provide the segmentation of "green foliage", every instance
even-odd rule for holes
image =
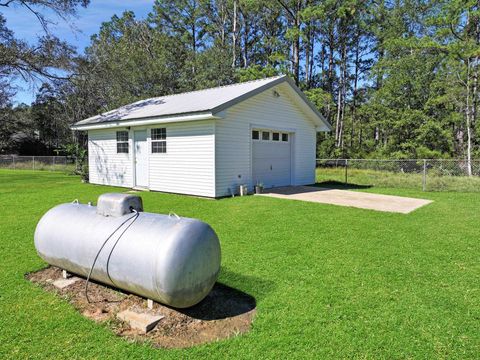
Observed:
[[[83,181],[88,181],[89,179],[88,159],[87,156],[88,154],[86,149],[82,146],[77,143],[70,143],[61,147],[59,151],[65,153],[65,155],[73,160],[75,164],[75,167],[72,174],[79,175]]]
[[[77,56],[69,46],[53,38],[40,40],[39,47],[33,49],[20,44],[6,26],[6,19],[0,14],[1,73],[8,77],[27,71],[18,65],[37,63],[38,71],[27,68],[30,75],[45,77],[51,67],[64,69],[75,75],[53,81],[41,87],[31,110],[22,113],[22,120],[15,116],[9,100],[14,91],[5,79],[0,78],[0,145],[0,151],[18,151],[19,145],[12,140],[21,136],[29,149],[41,148],[46,152],[72,141],[68,128],[73,122],[142,99],[285,74],[291,76],[333,126],[334,132],[318,136],[317,155],[321,157],[466,157],[480,153],[479,98],[478,86],[480,59],[480,9],[477,1],[339,1],[272,1],[233,0],[223,1],[195,0],[156,0],[147,19],[138,19],[133,12],[124,12],[103,23],[82,56]],[[61,2],[50,0],[45,5],[70,15],[82,1]],[[37,2],[17,2],[24,7]],[[4,119],[19,123],[7,125]]]
[[[332,95],[328,92],[320,88],[312,88],[314,89],[305,90],[304,92],[308,99],[318,108],[321,113],[325,113],[326,110],[329,106],[332,107],[334,106],[334,101],[333,103]]]
[[[237,75],[240,82],[242,82],[260,79],[279,75],[281,72],[277,69],[271,66],[263,67],[259,65],[255,65],[246,68],[237,70]]]
[[[89,79],[89,86],[108,90],[103,96],[105,105],[110,109],[148,97],[153,97],[184,90],[181,80],[177,77],[176,70],[186,56],[184,52],[176,46],[175,40],[166,34],[162,34],[145,22],[136,20],[134,14],[126,11],[121,17],[114,16],[111,21],[103,24],[99,34],[93,37],[92,44],[87,50],[88,59],[93,63],[98,63],[93,75],[96,79]]]

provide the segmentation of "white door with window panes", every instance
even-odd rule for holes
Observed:
[[[254,184],[262,184],[267,188],[291,185],[291,133],[265,129],[253,129],[251,134],[252,142],[252,172]]]

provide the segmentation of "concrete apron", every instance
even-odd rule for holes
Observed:
[[[308,186],[290,186],[267,189],[259,196],[263,196],[286,199],[297,200],[351,207],[387,212],[391,212],[407,214],[419,208],[432,202],[431,200],[369,193],[353,191],[323,188]]]

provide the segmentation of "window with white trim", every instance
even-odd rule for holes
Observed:
[[[129,151],[128,135],[128,131],[117,131],[116,133],[117,149],[117,153],[128,153]]]
[[[166,153],[167,151],[167,145],[166,141],[167,137],[166,132],[166,128],[154,128],[152,129],[151,130],[151,152],[154,153]]]
[[[270,139],[270,132],[266,131],[262,131],[262,140],[267,141],[271,140]]]
[[[272,135],[272,140],[275,141],[280,141],[280,133],[277,132],[273,132]]]
[[[284,142],[288,142],[289,140],[289,134],[287,133],[282,133],[282,141]]]
[[[257,130],[252,130],[252,139],[255,140],[259,140],[259,131]]]

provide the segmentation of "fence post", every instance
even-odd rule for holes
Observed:
[[[53,156],[53,161],[52,165],[54,165],[52,167],[52,171],[55,171],[55,156]]]
[[[15,160],[15,156],[12,155],[13,168],[15,171],[16,167]]]
[[[426,191],[426,185],[427,167],[427,163],[426,159],[423,159],[423,170],[422,187],[423,191]]]
[[[345,185],[349,184],[348,183],[348,159],[345,159]]]
[[[35,169],[35,158],[36,157],[32,156],[33,168],[34,171]]]

